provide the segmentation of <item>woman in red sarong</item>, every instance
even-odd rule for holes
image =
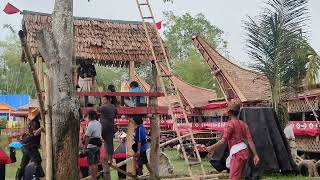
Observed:
[[[221,140],[211,146],[207,147],[207,151],[210,152],[214,151],[217,148],[227,142],[230,151],[230,155],[227,159],[226,165],[230,170],[229,180],[239,180],[244,178],[244,170],[246,163],[248,159],[248,150],[247,145],[244,143],[247,142],[254,155],[254,165],[257,165],[260,161],[256,151],[256,149],[251,136],[250,132],[246,123],[238,119],[238,115],[240,110],[240,104],[235,104],[230,107],[228,111],[228,115],[230,119],[227,123],[224,128],[224,132]]]

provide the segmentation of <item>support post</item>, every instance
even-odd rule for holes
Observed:
[[[150,159],[150,165],[152,169],[152,174],[150,174],[150,178],[153,179],[159,179],[159,164],[160,144],[160,124],[159,126],[160,119],[159,115],[155,114],[151,117],[150,121],[151,125],[151,140]],[[159,79],[157,74],[157,70],[154,64],[152,64],[152,69],[153,81],[154,79],[151,89],[151,91],[155,92],[159,92]],[[158,105],[158,98],[156,97],[150,97],[149,101],[149,105],[152,107],[157,107]]]
[[[135,126],[133,121],[131,120],[130,119],[128,123],[127,136],[126,148],[127,156],[133,156],[134,154],[134,153],[131,146],[132,146],[133,142],[133,135]],[[130,81],[134,80],[135,62],[133,61],[129,61],[129,77]],[[132,174],[134,175],[136,174],[135,169],[135,161],[130,161],[127,165],[127,172]]]
[[[43,101],[46,101],[44,94],[43,95],[44,89],[44,80],[43,61],[42,57],[38,56],[36,58],[36,73],[39,81],[39,85],[41,94],[41,98],[45,100]],[[46,138],[46,134],[43,130],[41,133],[41,143],[40,141],[42,151],[41,151],[43,162],[42,160],[42,165],[43,169],[46,169],[46,160],[47,156],[46,149],[46,141],[45,136]],[[40,122],[41,126],[41,127],[45,127],[45,123],[43,120]],[[46,108],[45,106],[44,109]]]
[[[45,75],[44,78],[45,99],[46,117],[45,128],[46,134],[45,132],[46,148],[46,174],[46,180],[52,180],[53,178],[53,166],[52,147],[52,116],[51,105],[49,95],[50,85],[51,87],[49,79],[47,75]]]

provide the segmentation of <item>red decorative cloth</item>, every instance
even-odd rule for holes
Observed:
[[[9,157],[5,152],[5,151],[0,148],[0,164],[7,164],[11,163],[11,159]]]
[[[20,12],[20,10],[11,4],[9,3],[8,2],[3,11],[7,14],[14,14]]]

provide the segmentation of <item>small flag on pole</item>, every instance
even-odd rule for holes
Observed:
[[[11,4],[9,3],[7,3],[7,4],[3,10],[6,14],[14,14],[20,12],[20,10]]]
[[[156,23],[156,27],[159,31],[162,27],[162,21],[160,21]]]

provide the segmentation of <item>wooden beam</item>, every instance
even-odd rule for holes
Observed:
[[[42,90],[40,84],[38,75],[36,73],[34,62],[31,56],[30,49],[27,44],[26,42],[26,38],[23,31],[21,29],[19,32],[19,35],[22,47],[26,58],[30,67],[33,79],[36,88],[37,94],[37,98],[39,102],[40,116],[41,116],[42,124],[45,124],[45,115],[44,102],[42,96]]]
[[[76,96],[81,96],[79,97],[86,96],[96,96],[100,97],[105,96],[121,96],[125,97],[140,96],[155,97],[159,97],[164,96],[164,93],[158,92],[78,92],[77,91]]]
[[[164,107],[160,106],[162,107],[117,107],[117,114],[120,115],[128,115],[145,114],[166,114],[164,115],[168,114],[168,107]],[[96,108],[94,107],[82,107],[81,109],[84,115],[85,114],[90,110],[96,110]]]

